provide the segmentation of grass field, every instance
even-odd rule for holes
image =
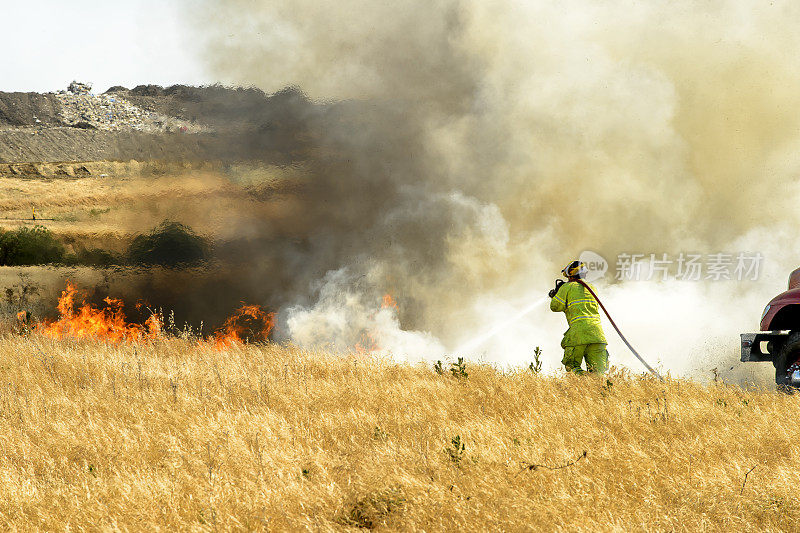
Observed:
[[[387,361],[306,352],[273,344],[238,347],[223,351],[192,341],[166,338],[144,343],[107,344],[98,342],[54,341],[35,334],[0,336],[0,528],[16,530],[342,530],[359,528],[438,531],[611,530],[798,530],[797,464],[800,457],[800,429],[795,422],[800,397],[719,384],[702,385],[689,381],[660,381],[614,373],[611,386],[604,379],[538,375],[526,369],[508,373],[468,362],[465,376],[434,372],[431,365],[408,366]]]
[[[82,164],[92,169],[93,175],[80,177],[26,178],[0,175],[0,229],[13,229],[21,225],[43,225],[69,244],[75,242],[85,246],[105,248],[116,251],[121,251],[135,234],[149,231],[166,218],[190,225],[198,232],[215,239],[230,239],[240,235],[242,226],[253,220],[266,221],[274,227],[276,233],[284,232],[293,236],[305,229],[295,212],[297,186],[304,176],[302,169],[259,165],[227,165],[204,163],[195,166],[153,162],[143,163],[132,161],[127,163],[100,162]],[[35,208],[37,221],[30,220]]]

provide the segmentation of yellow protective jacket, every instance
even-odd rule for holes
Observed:
[[[590,292],[578,282],[571,281],[563,284],[551,300],[550,305],[551,310],[555,312],[565,312],[569,328],[565,333],[561,344],[563,348],[587,344],[601,343],[608,344],[602,329],[597,302]]]

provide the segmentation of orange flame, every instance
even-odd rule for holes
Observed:
[[[108,297],[104,299],[106,307],[99,309],[85,302],[76,310],[76,298],[79,292],[74,284],[67,282],[67,286],[60,296],[57,306],[59,318],[54,321],[39,323],[36,327],[37,331],[51,338],[60,339],[67,337],[82,339],[91,338],[112,342],[133,341],[156,338],[163,332],[163,320],[160,314],[154,313],[141,325],[127,322],[121,300]],[[250,341],[266,341],[274,326],[274,313],[267,313],[259,305],[243,305],[233,316],[229,317],[221,328],[217,330],[212,338],[206,339],[218,349],[223,349],[237,343],[244,343]],[[22,311],[18,316],[21,321],[25,319],[26,313]],[[141,308],[141,304],[137,304],[137,309]]]
[[[369,331],[363,331],[361,334],[360,339],[354,346],[354,352],[358,355],[363,356],[374,351],[378,350],[380,346],[374,336]]]
[[[399,311],[398,305],[394,299],[391,294],[387,293],[383,297],[381,308],[383,309],[392,308]]]
[[[354,352],[358,355],[363,356],[380,349],[380,346],[374,334],[367,330],[361,332],[359,340],[353,347]],[[397,303],[394,299],[391,294],[387,293],[383,297],[380,309],[394,309],[395,311],[399,311],[399,307]]]
[[[228,318],[221,328],[215,332],[215,347],[220,350],[235,344],[240,344],[250,341],[266,341],[275,324],[274,313],[267,313],[259,305],[243,305],[234,315]]]
[[[112,342],[131,341],[146,338],[152,338],[158,335],[162,329],[161,317],[156,314],[152,314],[143,325],[127,323],[123,309],[123,303],[120,299],[104,298],[107,307],[99,309],[85,303],[76,311],[75,301],[78,290],[72,283],[67,282],[67,287],[62,293],[57,306],[60,318],[54,322],[38,324],[37,328],[41,333],[51,338],[60,339],[67,337],[82,339],[87,338],[93,338],[105,340]]]

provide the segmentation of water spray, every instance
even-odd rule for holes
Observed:
[[[508,320],[496,325],[462,345],[456,351],[457,353],[468,352],[476,348],[488,340],[501,331],[507,328],[520,320],[546,301],[547,297],[543,297],[530,304]]]

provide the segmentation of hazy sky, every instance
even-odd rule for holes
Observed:
[[[192,45],[190,31],[183,25],[179,16],[180,8],[192,3],[181,0],[30,0],[26,1],[3,1],[3,26],[0,37],[0,91],[54,91],[65,88],[73,80],[92,82],[95,92],[101,92],[113,85],[133,86],[145,83],[168,85],[175,83],[200,84],[214,82],[197,56],[198,47]]]

